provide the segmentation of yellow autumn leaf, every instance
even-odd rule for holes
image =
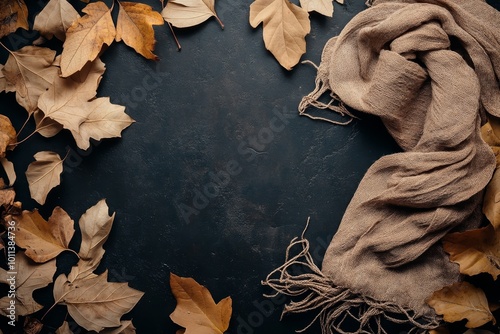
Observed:
[[[194,279],[181,277],[171,273],[170,278],[170,284],[172,292],[177,301],[177,305],[173,313],[170,314],[170,318],[177,324],[185,328],[187,333],[198,334],[223,334],[228,328],[232,310],[232,301],[230,297],[224,298],[216,304],[207,288],[197,283]]]
[[[160,13],[155,11],[149,6],[145,4],[132,2],[119,2],[119,11],[116,29],[116,36],[115,38],[117,42],[123,40],[125,44],[133,48],[138,53],[148,59],[158,60],[158,57],[152,53],[155,43],[154,31],[152,25],[164,25],[164,20]]]
[[[306,51],[306,44],[305,37],[310,31],[310,26],[309,15],[306,10],[293,4],[287,0],[256,0],[250,7],[250,24],[254,29],[261,23],[263,23],[263,35],[265,46],[274,56],[283,67],[289,70],[298,63],[301,57]]]
[[[215,17],[222,28],[224,28],[224,25],[218,16],[215,10],[215,0],[169,0],[161,13],[164,19],[175,27],[182,28],[191,27],[199,24],[205,21],[211,17]]]
[[[466,328],[477,328],[491,321],[495,324],[495,319],[489,308],[487,299],[485,293],[480,289],[467,282],[459,282],[453,284],[433,293],[431,297],[426,302],[435,310],[437,314],[442,315],[445,322],[454,322],[467,319]]]
[[[95,60],[98,56],[104,44],[109,46],[114,40],[116,33],[110,10],[103,1],[98,1],[87,5],[82,11],[87,14],[73,22],[67,31],[60,64],[63,77],[67,77],[81,70],[87,62]]]

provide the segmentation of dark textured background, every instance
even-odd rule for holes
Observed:
[[[114,43],[101,57],[108,67],[97,96],[110,96],[112,102],[126,105],[127,111],[137,122],[123,133],[123,138],[94,143],[87,152],[79,150],[66,131],[49,140],[36,135],[9,155],[19,176],[15,189],[26,210],[40,207],[30,199],[24,172],[38,150],[52,150],[63,156],[69,150],[61,185],[51,192],[41,211],[47,217],[55,206],[62,206],[76,222],[85,210],[104,197],[116,217],[100,270],[107,268],[112,281],[128,281],[130,286],[146,293],[127,318],[132,318],[138,333],[174,333],[178,327],[168,317],[175,307],[175,301],[169,290],[169,272],[192,277],[209,288],[216,301],[228,295],[233,298],[233,314],[228,332],[232,334],[286,334],[306,324],[312,315],[286,317],[279,321],[284,299],[276,299],[272,305],[261,295],[267,291],[259,282],[273,269],[283,263],[285,248],[291,239],[302,232],[307,218],[312,217],[308,235],[316,263],[320,264],[324,252],[358,183],[367,169],[379,156],[399,150],[377,119],[365,116],[345,128],[298,117],[297,106],[301,98],[314,88],[315,69],[309,65],[298,65],[291,73],[283,69],[263,46],[262,27],[253,30],[248,23],[250,1],[218,0],[216,7],[225,27],[223,31],[214,19],[194,28],[175,30],[183,48],[178,52],[167,26],[155,27],[157,41],[156,54],[162,59],[157,63],[145,60],[122,43]],[[322,48],[329,38],[338,34],[347,21],[364,8],[362,0],[346,0],[345,6],[335,3],[334,19],[311,14],[312,30],[307,39],[307,53],[303,58],[319,63]],[[193,207],[194,196],[211,182],[212,175],[226,169],[228,164],[237,164],[236,172],[218,194],[186,220],[179,209],[184,205]],[[18,130],[27,115],[15,102],[14,94],[0,94],[0,111],[12,118]],[[65,316],[65,307],[57,307],[45,319],[45,333],[54,332]],[[5,43],[19,47],[36,36],[18,33],[18,37],[3,38]],[[61,255],[58,262],[67,272],[76,259],[70,253]],[[46,289],[35,293],[36,300],[48,305],[52,302],[51,292]],[[158,11],[161,5],[155,0],[142,0]],[[276,121],[276,112],[286,116],[285,126]],[[81,238],[77,232],[72,243],[73,248],[78,249]],[[280,126],[281,131],[270,131],[271,121]],[[32,3],[32,15],[42,7]],[[318,333],[320,329],[314,327],[308,333]],[[73,1],[80,9],[84,4]]]

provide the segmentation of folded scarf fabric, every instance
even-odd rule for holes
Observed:
[[[286,263],[272,272],[264,282],[278,292],[294,296],[304,296],[302,300],[293,300],[283,312],[297,313],[317,309],[323,333],[344,333],[342,322],[350,316],[360,323],[356,333],[372,333],[375,325],[378,332],[384,332],[380,320],[384,318],[399,323],[409,322],[419,330],[437,327],[440,319],[425,301],[434,291],[460,280],[458,265],[451,263],[442,249],[440,241],[449,231],[475,228],[480,225],[482,192],[489,181],[495,168],[495,158],[491,150],[480,137],[480,127],[488,117],[500,117],[500,13],[481,0],[379,0],[351,20],[338,37],[331,38],[324,49],[314,91],[303,99],[299,109],[321,105],[318,98],[328,90],[332,97],[357,110],[380,117],[389,132],[404,151],[382,157],[371,166],[362,180],[325,255],[320,271],[308,251],[309,244],[303,237],[293,240],[287,253]],[[308,267],[308,273],[294,274],[292,267],[298,264]],[[292,257],[291,248],[302,247],[298,255]]]

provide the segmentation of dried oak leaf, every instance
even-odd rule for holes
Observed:
[[[32,261],[22,252],[18,252],[16,255],[15,267],[8,272],[4,269],[0,268],[0,283],[11,284],[8,280],[13,276],[8,273],[15,270],[16,288],[16,292],[12,299],[7,295],[0,299],[0,315],[7,316],[8,312],[7,308],[13,299],[15,300],[16,310],[16,315],[21,316],[28,315],[38,311],[44,307],[37,303],[32,296],[33,291],[44,287],[51,283],[56,270],[56,259],[42,264],[37,264]]]
[[[79,220],[79,224],[82,236],[82,241],[78,255],[80,259],[77,265],[73,267],[68,277],[68,281],[72,282],[94,276],[93,272],[98,266],[105,252],[103,245],[106,241],[111,230],[115,215],[114,212],[110,217],[108,213],[109,209],[104,199],[103,199],[86,211]]]
[[[116,33],[110,10],[103,1],[98,1],[87,5],[82,11],[87,14],[73,22],[67,31],[60,62],[62,76],[67,77],[81,70],[87,62],[95,60],[98,56],[104,44],[109,46],[114,40]]]
[[[35,161],[30,164],[26,172],[26,176],[29,186],[31,197],[40,204],[43,205],[50,190],[60,184],[60,175],[63,170],[63,161],[58,154],[48,151],[42,151],[34,154]]]
[[[333,4],[333,0],[300,0],[300,4],[303,9],[304,9],[308,12],[312,12],[313,11],[328,17],[332,17],[333,15],[334,9]]]
[[[119,12],[117,22],[115,40],[118,42],[123,40],[125,44],[133,48],[138,53],[148,59],[158,60],[158,57],[151,52],[154,50],[155,42],[154,31],[152,25],[164,25],[164,20],[160,13],[155,11],[148,5],[140,3],[128,2],[119,2]]]
[[[50,0],[40,13],[35,17],[33,29],[39,31],[41,35],[50,40],[54,36],[64,42],[66,35],[66,31],[74,21],[80,18],[80,16],[74,7],[66,0]]]
[[[443,246],[445,251],[450,254],[450,260],[459,264],[461,273],[471,276],[483,273],[489,273],[495,280],[500,274],[500,230],[495,230],[491,224],[486,227],[479,229],[453,233],[447,235],[443,240]]]
[[[12,217],[16,222],[16,242],[18,246],[26,249],[26,255],[36,262],[41,263],[55,258],[63,251],[69,250],[69,244],[75,232],[74,226],[74,222],[62,208],[56,206],[47,222],[36,209],[32,212],[28,211],[23,211],[22,215]]]
[[[173,313],[170,314],[171,320],[186,329],[186,333],[193,334],[222,334],[228,329],[232,311],[232,299],[229,297],[224,298],[216,304],[207,288],[199,284],[193,278],[184,278],[171,273],[170,276],[170,284],[172,292],[177,301],[177,305]]]
[[[427,302],[439,315],[443,315],[443,319],[447,322],[452,322],[459,321],[463,319],[467,319],[466,328],[476,328],[485,324],[491,321],[495,324],[495,319],[489,308],[487,299],[485,293],[480,289],[467,282],[459,282],[453,284],[433,293]]]
[[[54,300],[58,303],[67,305],[69,314],[78,324],[87,330],[92,330],[99,332],[108,327],[116,327],[121,325],[120,318],[131,310],[145,293],[129,287],[127,283],[107,282],[107,271],[102,274],[75,281],[71,283],[63,273],[55,280],[54,289]]]
[[[298,63],[301,57],[306,51],[306,44],[305,37],[310,31],[310,24],[309,15],[306,10],[293,4],[287,0],[255,0],[250,7],[250,24],[254,29],[261,23],[263,23],[263,35],[265,46],[285,69],[289,70]]]
[[[7,82],[8,90],[15,90],[17,102],[27,110],[31,115],[37,108],[39,96],[46,91],[52,84],[54,78],[58,77],[58,67],[53,64],[55,58],[56,52],[48,48],[33,46],[26,46],[16,51],[9,51],[9,57],[2,71]]]
[[[1,38],[15,31],[19,28],[29,30],[28,17],[28,10],[24,0],[2,0],[2,3],[0,7],[0,38]]]
[[[166,5],[161,14],[166,21],[176,27],[182,28],[191,27],[200,24],[213,16],[219,23],[222,28],[225,27],[215,11],[215,0],[169,0]]]

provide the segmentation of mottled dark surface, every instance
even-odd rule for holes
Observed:
[[[312,221],[306,236],[311,240],[315,260],[319,265],[324,252],[358,183],[367,169],[378,157],[398,150],[377,119],[365,116],[345,128],[298,117],[297,106],[301,98],[314,88],[315,69],[309,65],[299,65],[291,72],[283,70],[262,44],[262,28],[252,29],[248,23],[250,0],[218,0],[216,7],[225,26],[223,31],[214,19],[194,28],[176,31],[183,49],[178,53],[167,26],[156,27],[157,45],[156,54],[162,59],[156,63],[145,60],[121,43],[112,45],[102,57],[108,67],[98,92],[99,96],[110,96],[112,102],[127,105],[127,111],[137,122],[123,133],[123,137],[94,144],[88,152],[79,151],[67,132],[49,140],[36,135],[10,155],[19,176],[16,186],[19,198],[28,210],[39,206],[30,197],[23,173],[38,150],[54,150],[62,156],[70,149],[61,185],[52,192],[41,211],[47,217],[55,206],[60,205],[76,220],[88,208],[103,197],[117,214],[100,270],[108,269],[112,281],[129,281],[130,286],[146,293],[128,317],[133,319],[139,333],[174,333],[177,328],[168,317],[175,307],[175,301],[169,290],[169,272],[192,277],[208,287],[217,301],[229,294],[233,299],[233,315],[228,333],[234,334],[288,334],[306,324],[312,315],[279,318],[284,300],[279,299],[263,308],[265,289],[259,283],[274,268],[282,264],[286,247],[291,239],[301,233],[309,215]],[[322,47],[329,38],[338,34],[351,17],[364,8],[363,0],[347,0],[344,6],[335,3],[334,19],[312,14],[312,32],[307,38],[308,50],[304,58],[319,64]],[[12,117],[19,130],[26,113],[15,104],[14,95],[0,94],[0,111]],[[64,307],[58,307],[46,317],[44,333],[52,333],[65,316]],[[58,262],[67,269],[76,260],[72,254],[64,254]],[[35,293],[36,299],[48,305],[52,300],[50,292]],[[215,177],[223,184],[217,193],[211,184]],[[160,6],[157,0],[142,0],[159,10]],[[206,191],[213,193],[212,198],[203,199],[198,193]],[[77,249],[80,239],[78,233],[71,244]],[[318,333],[320,329],[313,327],[308,333]]]

